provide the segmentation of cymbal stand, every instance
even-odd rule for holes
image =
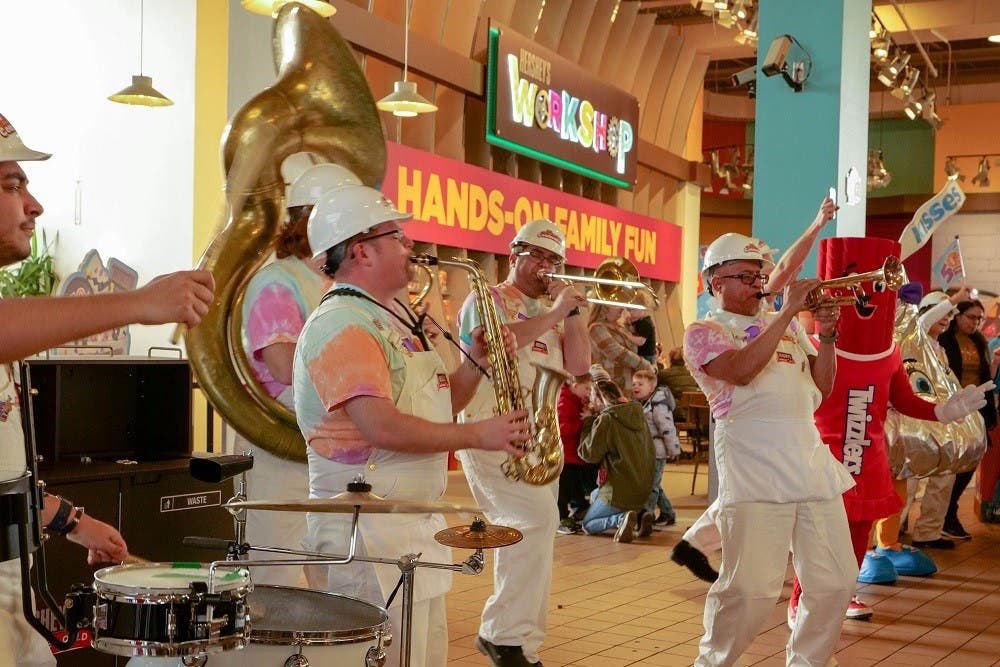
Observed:
[[[246,560],[246,551],[239,549],[239,545],[244,544],[246,534],[247,510],[244,508],[239,509],[228,507],[225,509],[233,516],[234,522],[235,542],[236,548],[230,547],[229,551],[227,555],[227,560]],[[241,502],[247,500],[247,489],[248,483],[246,470],[240,474],[240,480],[234,495],[228,502]]]

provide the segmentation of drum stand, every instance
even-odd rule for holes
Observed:
[[[401,573],[402,609],[400,660],[400,667],[410,667],[413,598],[415,569],[419,567],[449,570],[473,576],[481,573],[485,565],[484,549],[479,548],[462,563],[437,563],[419,560],[420,554],[406,554],[397,559],[358,555],[356,553],[358,522],[360,510],[355,510],[353,517],[349,551],[348,555],[312,552],[265,546],[235,545],[238,551],[243,552],[244,546],[248,550],[279,554],[305,556],[307,558],[282,560],[253,560],[252,567],[269,566],[340,565],[355,561],[377,564],[397,565]],[[232,566],[231,560],[217,561],[210,564],[210,582],[216,567]],[[233,546],[229,545],[230,554],[234,551]]]

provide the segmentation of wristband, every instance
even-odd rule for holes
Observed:
[[[568,312],[566,316],[567,318],[572,317],[579,315],[581,311],[580,310],[579,306],[577,306],[572,309],[572,310]]]
[[[818,339],[821,343],[825,343],[832,344],[838,339],[839,335],[838,331],[835,330],[833,334],[828,336],[821,333],[818,334]]]
[[[60,504],[59,508],[51,521],[45,525],[45,530],[57,534],[63,534],[71,515],[75,508],[71,502],[59,496],[51,496],[57,498]]]
[[[84,507],[74,507],[75,512],[66,524],[63,530],[58,534],[65,536],[72,532],[78,525],[84,513]]]

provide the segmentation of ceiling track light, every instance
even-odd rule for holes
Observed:
[[[944,168],[948,181],[965,181],[966,177],[960,173],[960,170],[955,162],[955,157],[948,156],[946,160]]]
[[[978,170],[976,175],[971,180],[972,184],[977,184],[981,187],[989,187],[990,183],[989,175],[990,167],[990,162],[987,156],[983,156],[978,165]]]

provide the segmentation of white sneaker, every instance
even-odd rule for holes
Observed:
[[[849,619],[862,620],[869,619],[873,614],[872,608],[861,601],[858,596],[854,596],[851,601],[845,613],[845,617]]]
[[[614,536],[614,541],[621,543],[629,543],[633,541],[635,531],[634,527],[636,520],[636,515],[635,511],[627,511],[623,516],[620,524]]]

